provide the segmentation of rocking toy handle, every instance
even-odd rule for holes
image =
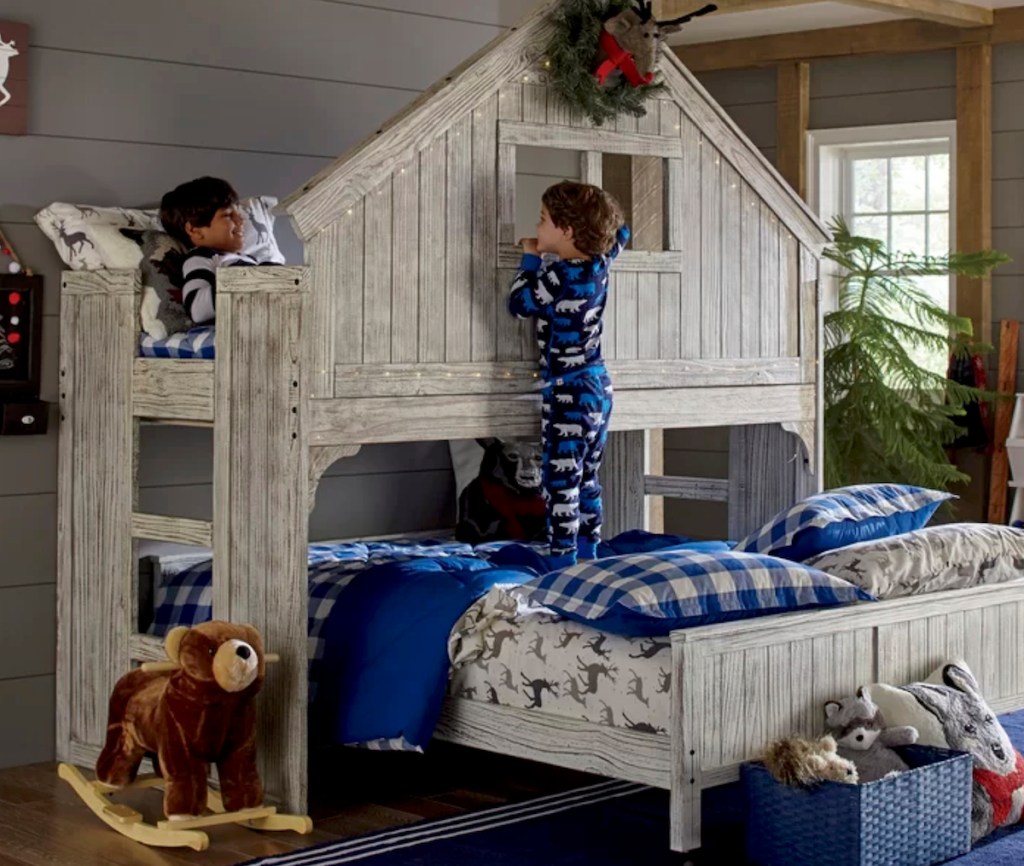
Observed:
[[[163,672],[175,670],[179,668],[179,664],[169,661],[154,661],[146,662],[140,665],[140,669],[146,672]],[[265,653],[264,660],[267,664],[279,662],[281,657],[276,653]]]

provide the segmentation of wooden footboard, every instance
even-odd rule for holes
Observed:
[[[672,811],[671,844],[675,850],[688,851],[700,846],[700,790],[737,779],[740,763],[756,757],[770,739],[792,734],[813,735],[821,734],[824,702],[852,694],[858,686],[875,682],[899,684],[924,677],[950,658],[963,657],[975,673],[989,703],[999,712],[1024,707],[1024,582],[1018,582],[806,613],[789,614],[673,632]]]

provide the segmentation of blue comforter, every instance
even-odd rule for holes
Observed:
[[[529,544],[497,543],[473,547],[451,542],[409,544],[360,543],[311,546],[309,551],[310,727],[314,742],[358,745],[376,749],[421,750],[429,741],[441,710],[448,678],[447,643],[450,631],[464,611],[496,583],[523,583],[547,570],[544,558]],[[209,560],[167,577],[158,589],[152,634],[161,635],[177,624],[190,625],[210,619],[212,596],[210,585],[212,566]],[[678,536],[631,531],[600,545],[599,556],[684,547],[724,551],[731,546],[724,542],[697,542]]]

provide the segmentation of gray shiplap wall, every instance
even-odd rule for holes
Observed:
[[[5,0],[2,17],[31,25],[30,135],[0,138],[0,222],[25,261],[46,277],[43,398],[55,400],[60,260],[30,218],[50,201],[130,206],[154,205],[166,188],[206,172],[228,178],[243,195],[286,195],[526,12],[529,0],[177,0]],[[6,709],[0,728],[0,767],[52,758],[56,532],[56,418],[48,436],[0,439],[0,700]],[[452,483],[447,449],[441,444],[372,447],[328,470],[310,523],[313,537],[395,532],[441,525],[452,511]],[[143,435],[142,508],[188,516],[210,516],[211,436],[204,430],[147,427]],[[277,235],[289,261],[301,261],[301,249],[286,222],[279,220]]]

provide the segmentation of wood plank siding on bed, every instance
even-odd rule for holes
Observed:
[[[58,290],[62,263],[31,220],[33,212],[54,200],[111,205],[153,205],[164,191],[185,178],[207,173],[229,178],[242,194],[288,194],[526,12],[532,0],[185,0],[163,5],[122,0],[6,0],[4,15],[31,25],[33,78],[29,136],[0,138],[0,164],[19,168],[0,174],[0,222],[23,259],[46,277],[43,398],[57,400]],[[54,415],[48,436],[0,439],[0,697],[9,708],[0,735],[0,766],[49,759],[53,756],[57,426]],[[413,224],[399,223],[389,245],[371,246],[372,255],[389,256],[398,279],[370,289],[389,299],[390,321],[364,322],[364,306],[347,297],[345,314],[373,339],[348,342],[328,327],[318,334],[325,356],[336,350],[339,363],[361,364],[367,348],[381,355],[416,330],[418,357],[389,356],[394,363],[531,359],[532,339],[527,328],[493,331],[501,299],[481,289],[454,342],[446,341],[445,258],[425,254],[406,260]],[[448,456],[442,442],[372,446],[327,470],[311,520],[310,537],[385,533],[439,525],[452,510]],[[953,55],[944,53],[812,64],[812,128],[953,117]],[[420,250],[447,250],[445,178],[470,149],[487,144],[471,118],[459,148],[440,138],[383,185],[377,212],[354,205],[352,234],[340,224],[326,232],[323,254],[312,244],[308,257],[316,280],[323,264],[362,274],[366,225],[384,224],[385,210],[419,209]],[[994,48],[993,242],[1016,260],[993,279],[993,318],[1024,318],[1016,287],[1024,257],[1024,129],[1015,107],[1024,84],[1024,46]],[[204,429],[148,427],[143,429],[140,509],[208,520],[211,510],[212,433]],[[757,358],[776,336],[762,333],[759,317],[714,337],[684,275],[658,277],[659,347],[678,359],[699,357],[703,340],[738,340],[741,357]],[[702,75],[702,82],[769,160],[775,159],[774,70]],[[532,210],[518,205],[575,169],[523,148],[511,176],[497,176],[495,240],[509,244],[531,226]],[[724,430],[692,430],[668,435],[667,473],[725,478],[729,438]],[[573,125],[535,84],[506,86],[482,111],[503,121]],[[725,504],[668,500],[668,530],[721,538],[726,526]],[[740,184],[738,271],[762,267],[764,233],[755,230],[756,195]],[[611,356],[647,358],[653,335],[636,329],[626,304],[608,319]],[[624,296],[640,307],[656,289],[648,273],[625,274]],[[701,165],[670,159],[667,182],[705,186]],[[727,171],[707,193],[726,195],[719,216],[734,226],[736,203]],[[715,240],[694,223],[684,228],[681,250],[702,250]],[[283,217],[276,232],[289,261],[301,262],[302,250]],[[470,185],[462,213],[492,208],[490,189]],[[734,287],[735,258],[720,249],[722,304]],[[669,106],[655,127],[622,129],[638,135],[664,135],[676,125]],[[415,320],[402,302],[412,292],[414,272],[420,301]],[[473,261],[464,243],[452,263],[472,274]],[[519,186],[515,212],[500,193],[511,183]],[[344,261],[331,261],[338,248],[326,235],[346,238]],[[697,131],[681,123],[680,140],[693,140]]]
[[[0,223],[25,262],[45,277],[43,399],[56,402],[60,272],[65,266],[32,221],[33,213],[53,201],[116,206],[154,206],[165,190],[196,175],[211,174],[228,178],[243,195],[287,195],[445,73],[525,15],[532,0],[216,0],[188,0],[164,5],[123,0],[8,0],[4,15],[31,25],[32,83],[29,136],[0,138],[0,163],[9,168],[0,174]],[[0,767],[53,758],[57,460],[57,417],[52,415],[48,436],[0,438],[0,696],[8,710],[0,727]],[[444,442],[372,446],[328,469],[310,523],[311,538],[366,535],[432,528],[448,522],[453,509],[449,460]],[[211,515],[212,432],[196,428],[143,427],[140,506],[144,512],[208,519]],[[276,234],[289,262],[302,263],[302,249],[285,218],[277,219]],[[388,202],[403,208],[414,175],[407,175],[391,189]],[[418,325],[398,318],[400,334]],[[428,163],[420,181],[426,182],[437,168]]]

